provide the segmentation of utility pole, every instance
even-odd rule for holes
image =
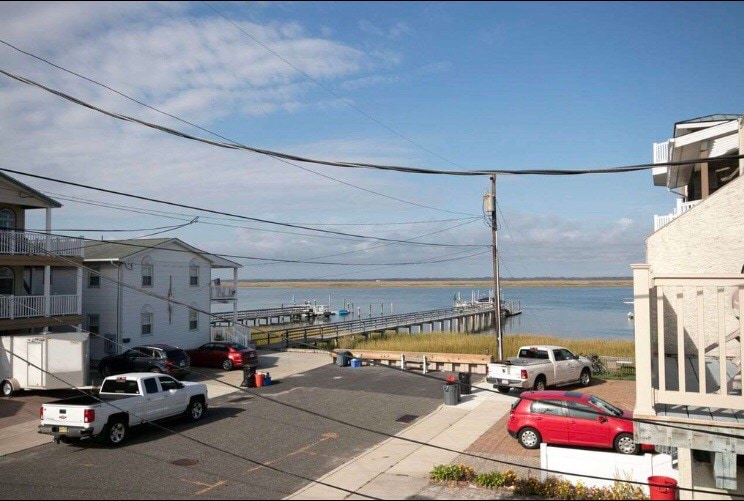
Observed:
[[[494,174],[491,178],[491,194],[484,197],[485,211],[491,213],[492,245],[494,284],[494,306],[495,328],[497,337],[498,353],[498,359],[503,361],[503,337],[501,317],[500,283],[499,272],[498,245],[498,229],[497,216],[496,193],[496,178]]]

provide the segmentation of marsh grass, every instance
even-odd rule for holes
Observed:
[[[490,354],[495,356],[498,352],[496,338],[492,335],[438,332],[421,334],[389,334],[383,337],[377,337],[366,340],[360,337],[342,339],[339,344],[339,348],[394,351],[403,351],[438,353]],[[634,344],[632,340],[592,339],[576,339],[542,335],[517,334],[504,336],[504,357],[515,356],[522,345],[555,345],[564,346],[576,354],[594,354],[615,357],[635,357]]]

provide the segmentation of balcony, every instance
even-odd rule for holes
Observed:
[[[40,317],[52,316],[75,315],[80,315],[79,302],[79,295],[53,295],[47,296],[39,295],[17,296],[0,296],[0,319],[16,319]]]
[[[210,294],[211,300],[216,301],[222,301],[233,300],[237,298],[237,289],[233,286],[216,286],[212,285],[214,286],[210,286]]]
[[[14,230],[0,230],[0,255],[23,255],[46,256],[58,256],[83,258],[83,249],[82,240],[72,237],[64,237]]]
[[[681,199],[677,199],[677,204],[673,212],[669,214],[660,216],[655,214],[654,219],[654,231],[657,231],[665,226],[675,219],[693,208],[700,203],[701,200],[697,200],[683,203]]]

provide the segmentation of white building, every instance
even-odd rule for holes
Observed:
[[[194,348],[213,339],[217,334],[246,343],[251,339],[249,329],[240,327],[212,327],[212,318],[204,312],[211,312],[212,302],[233,302],[233,312],[237,311],[238,292],[237,271],[241,265],[197,249],[176,238],[158,238],[113,241],[87,242],[85,248],[85,266],[95,271],[86,271],[83,289],[83,312],[86,329],[103,337],[91,336],[90,347],[91,359],[98,359],[138,345],[160,343],[173,345],[186,349]],[[226,286],[214,286],[211,278],[212,269],[233,268],[233,284]],[[186,306],[163,299],[168,298]]]
[[[674,138],[654,146],[656,163],[671,161],[690,161],[679,167],[663,167],[655,171],[654,183],[680,194],[676,210],[667,216],[656,216],[655,232],[646,240],[646,263],[633,266],[634,282],[636,361],[636,394],[635,417],[644,420],[636,424],[636,435],[641,442],[677,449],[680,487],[720,492],[719,496],[681,491],[681,499],[731,499],[731,494],[744,492],[744,397],[742,393],[742,376],[744,317],[744,158],[710,163],[709,158],[738,155],[744,148],[744,123],[740,115],[713,115],[677,123]]]

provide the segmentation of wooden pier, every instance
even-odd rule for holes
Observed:
[[[314,309],[312,305],[293,305],[277,308],[256,309],[248,310],[237,310],[237,320],[244,325],[258,326],[259,325],[269,325],[296,322],[300,321],[303,317],[307,318],[313,316]],[[225,320],[232,320],[233,313],[225,313]]]
[[[469,308],[449,308],[347,321],[271,330],[253,334],[253,341],[260,346],[272,346],[283,347],[307,345],[325,341],[334,340],[348,336],[361,335],[366,337],[374,333],[383,333],[391,330],[412,333],[443,331],[466,332],[477,332],[494,326],[492,305],[484,304],[483,306],[475,305]]]

